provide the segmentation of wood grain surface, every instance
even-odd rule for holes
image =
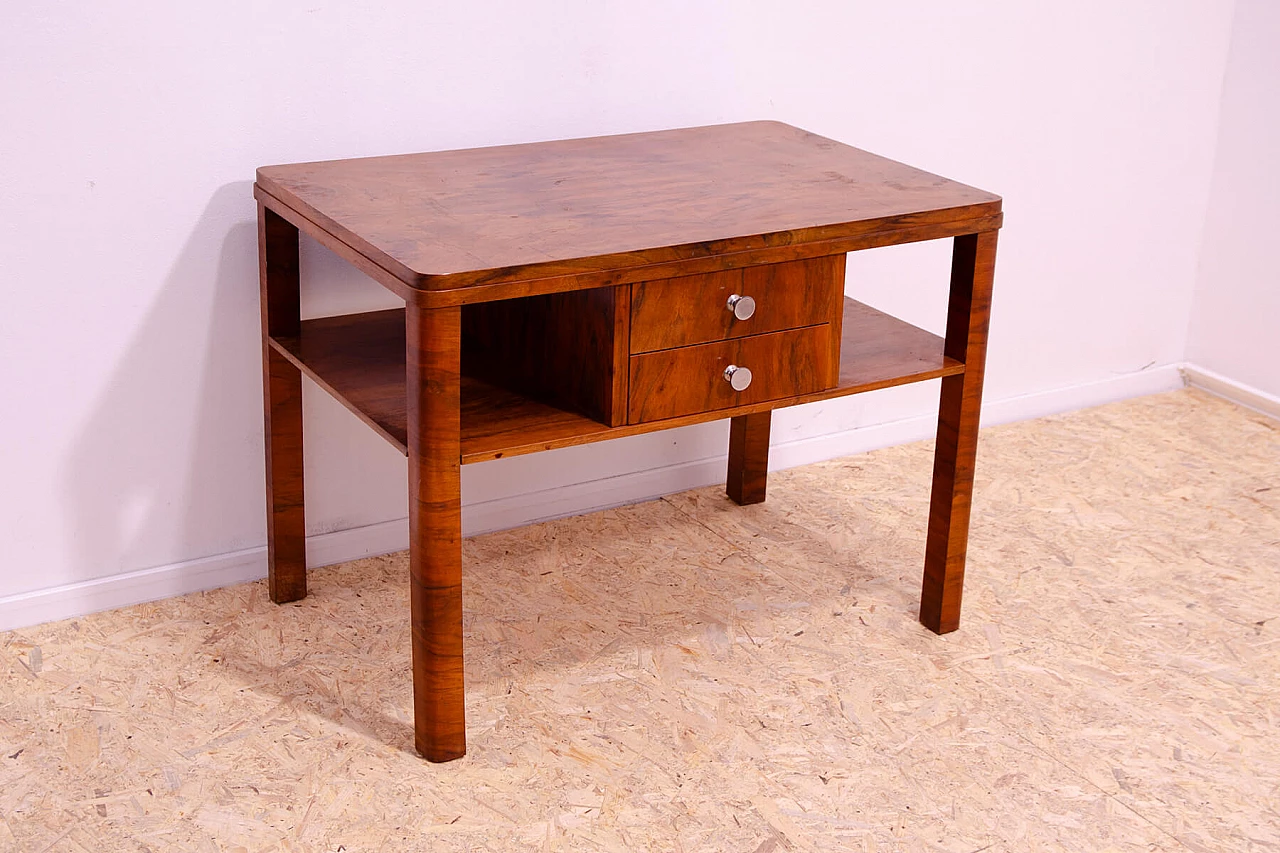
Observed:
[[[840,255],[632,284],[631,353],[640,353],[831,322],[833,294],[843,295],[843,255]],[[727,304],[732,294],[755,299],[756,311],[748,320],[738,320]]]
[[[771,419],[771,410],[732,417],[731,422],[727,466],[726,491],[731,500],[741,506],[764,502],[766,491]]]
[[[920,615],[920,622],[938,634],[956,630],[959,624],[967,546],[997,239],[997,231],[957,238],[954,245],[945,350],[947,356],[965,364],[964,373],[944,378],[942,384]]]
[[[944,376],[920,619],[938,633],[958,625],[995,246],[1002,213],[999,197],[776,122],[756,122],[632,135],[260,168],[253,192],[259,203],[271,594],[278,602],[306,594],[302,475],[301,374],[312,377],[408,455],[411,629],[415,747],[432,762],[466,754],[462,587],[461,464],[574,444],[731,416],[727,490],[739,505],[765,500],[771,408]],[[940,237],[956,237],[946,341],[842,297],[844,251]],[[304,231],[406,300],[406,309],[300,322],[297,235]],[[725,303],[732,292],[757,300],[756,316],[737,321]],[[749,381],[735,390],[725,376],[731,364]]]
[[[267,512],[268,590],[272,602],[283,603],[302,599],[307,594],[304,499],[302,394],[300,369],[270,345],[273,336],[298,335],[300,327],[299,230],[259,204],[258,211],[259,277],[260,281],[264,407],[264,434]]]
[[[626,337],[626,285],[467,305],[463,307],[464,365],[467,373],[534,399],[581,414],[608,425],[620,425],[626,421],[626,395],[615,396],[616,374],[626,372],[626,355],[617,361],[614,344],[616,336]]]
[[[835,383],[835,367],[830,360],[830,327],[824,324],[803,328],[638,355],[631,357],[629,423],[636,424],[719,410],[813,393]],[[734,390],[722,373],[731,365],[748,368],[752,371],[751,385],[740,391]]]
[[[416,749],[429,761],[447,761],[462,757],[466,748],[464,702],[460,472],[460,308],[425,310],[411,303],[406,307],[406,332],[410,555],[410,600]]]
[[[1001,200],[997,196],[777,122],[754,122],[521,145],[262,167],[256,174],[259,188],[406,285],[422,290],[439,290],[620,269],[946,223],[964,222],[1000,214]]]
[[[462,384],[462,462],[471,463],[643,433],[789,405],[813,402],[961,373],[964,364],[943,355],[943,339],[854,300],[845,297],[838,386],[781,402],[767,402],[649,423],[609,427],[581,415],[556,408],[464,374]],[[271,345],[404,454],[406,445],[404,308],[303,321],[300,336],[273,339]]]

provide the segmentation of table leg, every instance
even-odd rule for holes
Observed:
[[[271,336],[297,336],[300,324],[298,229],[259,203],[258,210],[258,240],[262,326],[268,553],[268,589],[272,602],[283,603],[302,599],[307,594],[303,473],[303,435],[301,371],[268,344]]]
[[[945,348],[946,355],[965,364],[965,373],[943,378],[941,394],[920,615],[922,624],[939,634],[956,630],[959,624],[988,329],[997,237],[996,231],[957,237],[954,244]]]
[[[419,753],[432,762],[448,761],[465,755],[462,609],[460,475],[460,307],[425,309],[409,302],[406,312],[411,612],[415,727],[415,744]]]
[[[731,418],[728,460],[727,489],[728,496],[739,505],[759,504],[765,500],[771,417],[771,410]]]

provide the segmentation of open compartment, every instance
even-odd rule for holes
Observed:
[[[630,284],[465,305],[462,309],[462,366],[463,374],[541,403],[573,412],[612,427],[626,423],[628,335]]]

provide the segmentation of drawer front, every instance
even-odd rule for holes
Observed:
[[[830,326],[825,324],[750,337],[636,355],[630,357],[629,423],[633,424],[775,400],[816,392],[834,386],[837,368],[831,363]],[[736,391],[724,373],[730,365],[751,370],[751,380],[745,389]]]
[[[844,255],[839,255],[639,283],[632,286],[632,302],[630,352],[635,354],[838,321],[843,294]],[[747,319],[737,319],[728,301],[734,294],[755,300],[755,312]]]

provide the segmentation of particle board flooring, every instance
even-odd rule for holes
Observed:
[[[258,582],[0,635],[0,850],[5,851],[845,851],[1256,851],[1280,849],[1280,424],[1196,391],[1180,391],[983,431],[962,629],[940,639],[916,624],[931,453],[924,442],[772,474],[767,503],[739,509],[714,488],[465,541],[468,757],[442,766],[425,763],[412,752],[406,554],[372,558],[314,571],[307,601],[276,608]]]

